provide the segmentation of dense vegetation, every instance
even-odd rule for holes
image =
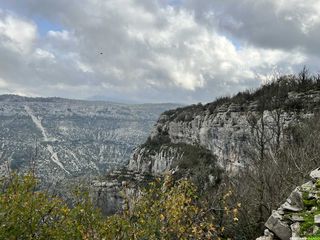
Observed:
[[[23,176],[13,173],[9,176],[1,179],[0,206],[0,239],[97,239],[103,227],[102,217],[99,213],[92,205],[87,195],[78,193],[74,193],[78,196],[71,209],[66,202],[59,198],[44,191],[37,191],[38,184],[36,179],[33,174],[28,174]]]
[[[168,175],[163,182],[159,181],[151,183],[140,199],[135,202],[133,208],[125,210],[122,214],[111,216],[107,221],[108,225],[107,232],[110,239],[187,239],[219,239],[223,234],[224,230],[223,226],[219,225],[214,217],[211,213],[214,209],[209,209],[206,202],[200,201],[197,194],[197,187],[188,180],[184,178],[175,183],[174,179]],[[226,204],[226,211],[229,211],[229,218],[234,220],[237,216],[238,211],[236,206],[230,210]]]
[[[70,206],[62,199],[47,192],[37,190],[37,180],[32,173],[22,176],[14,173],[7,177],[1,179],[0,206],[0,239],[108,239],[112,240],[119,239],[216,239],[223,234],[224,228],[216,222],[207,204],[198,198],[196,186],[185,178],[175,181],[170,175],[149,184],[138,199],[130,200],[130,205],[121,213],[105,218],[101,214],[93,205],[90,199],[86,194],[76,191],[76,201]],[[226,194],[224,198],[225,208],[231,221],[237,220],[238,206],[230,209],[226,203],[230,194]]]
[[[167,132],[161,131],[160,128],[157,137],[151,138],[149,137],[145,143],[140,146],[148,151],[149,156],[155,154],[160,151],[160,147],[162,150],[169,149],[175,149],[177,152],[177,159],[173,164],[172,168],[177,168],[178,171],[174,174],[176,179],[183,177],[187,177],[192,180],[192,182],[196,184],[199,190],[199,194],[204,197],[209,189],[213,189],[220,184],[223,173],[223,171],[218,165],[216,156],[212,154],[209,150],[198,144],[190,145],[192,144],[178,143],[172,143]]]

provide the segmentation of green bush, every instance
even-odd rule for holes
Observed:
[[[70,208],[63,200],[57,197],[49,195],[47,192],[37,191],[37,180],[31,173],[23,176],[13,173],[9,177],[1,179],[1,184],[2,190],[0,194],[0,239],[100,239],[101,220],[101,216],[99,212],[95,210],[88,197],[84,195],[76,201],[74,207]]]
[[[202,203],[198,199],[196,186],[186,179],[181,179],[176,183],[171,176],[167,176],[163,182],[159,180],[150,184],[148,188],[143,192],[141,197],[134,203],[132,209],[128,209],[121,214],[112,216],[107,220],[106,229],[107,239],[169,239],[218,239],[223,233],[224,229],[216,224],[212,212]],[[232,212],[237,212],[233,208]]]
[[[68,206],[61,198],[52,195],[47,192],[37,191],[37,180],[31,173],[23,176],[14,173],[1,180],[0,205],[0,239],[86,239],[90,240],[101,239],[111,240],[120,239],[214,239],[224,230],[215,226],[214,219],[209,209],[199,201],[196,186],[186,179],[182,179],[176,182],[170,177],[150,183],[137,199],[130,200],[130,206],[121,213],[105,218],[101,214],[93,205],[87,194],[76,191],[76,200],[72,207]]]

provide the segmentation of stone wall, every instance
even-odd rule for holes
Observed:
[[[320,239],[320,167],[311,172],[310,176],[312,180],[298,187],[292,192],[288,198],[278,209],[274,211],[265,224],[266,228],[263,236],[256,239],[259,240],[271,240],[276,239],[287,240]]]

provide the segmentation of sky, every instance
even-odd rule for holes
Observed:
[[[297,73],[306,65],[312,73],[320,73],[320,0],[142,0],[0,0],[0,94],[17,94],[27,96],[58,97],[139,103],[150,102],[167,102],[188,103],[209,102],[220,96],[231,95],[243,90],[256,88],[276,75]]]

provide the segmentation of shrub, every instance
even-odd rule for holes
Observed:
[[[133,209],[128,209],[122,213],[111,217],[107,220],[105,232],[106,231],[107,239],[216,239],[219,231],[214,224],[214,219],[210,213],[202,206],[198,200],[197,191],[196,186],[186,179],[181,179],[175,183],[171,177],[167,176],[164,181],[159,180],[150,184],[148,188],[144,191],[141,196],[133,205]]]
[[[224,229],[214,223],[214,218],[209,207],[198,199],[196,186],[185,178],[175,181],[169,175],[163,180],[158,180],[149,184],[147,188],[141,192],[140,197],[132,200],[131,208],[127,208],[122,212],[104,219],[98,210],[94,208],[88,196],[80,191],[76,192],[77,201],[70,207],[61,198],[51,195],[47,192],[37,191],[37,180],[32,173],[23,176],[13,173],[8,177],[1,179],[0,206],[0,239],[86,239],[90,240],[101,239],[112,240],[123,239],[217,239]]]
[[[23,176],[13,173],[9,177],[1,179],[0,206],[0,239],[100,239],[102,226],[101,217],[99,212],[95,210],[88,197],[85,195],[78,199],[73,208],[71,208],[60,198],[52,196],[45,192],[37,191],[37,180],[31,173]]]

